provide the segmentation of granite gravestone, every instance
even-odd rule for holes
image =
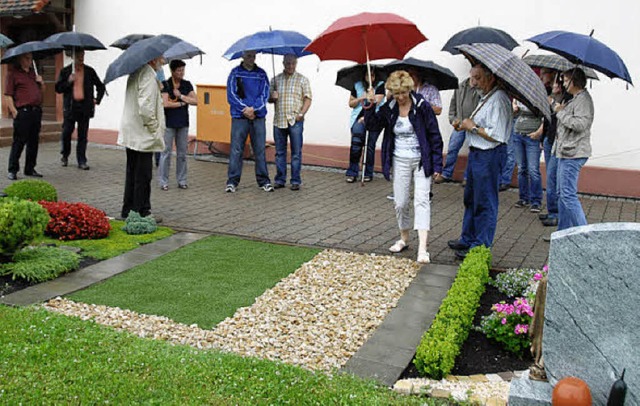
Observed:
[[[550,404],[552,387],[563,377],[574,376],[583,380],[589,385],[595,405],[605,405],[612,385],[626,367],[625,381],[628,386],[625,405],[637,405],[640,401],[640,320],[636,306],[640,301],[640,223],[603,223],[568,229],[552,234],[549,259],[549,277],[546,304],[542,351],[548,383],[530,381],[527,374],[521,379],[512,381],[509,404],[514,406]]]

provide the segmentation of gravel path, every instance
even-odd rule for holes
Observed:
[[[189,326],[175,322],[165,317],[138,314],[129,310],[75,302],[57,297],[43,305],[48,310],[128,331],[142,337],[165,340],[175,344],[183,344],[202,349],[214,348],[239,354],[281,361],[313,370],[329,371],[342,366],[363,344],[397,302],[421,267],[413,260],[370,254],[360,254],[330,250],[325,250],[256,299],[252,306],[238,309],[233,317],[225,319],[212,330],[204,330],[195,325]]]

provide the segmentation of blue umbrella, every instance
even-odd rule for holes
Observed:
[[[531,111],[544,116],[548,119],[552,116],[545,87],[530,66],[517,56],[500,45],[489,43],[478,43],[467,45],[461,45],[457,47],[473,64],[482,62],[498,79],[499,85],[503,88],[512,96],[524,103]]]
[[[632,81],[630,75],[624,63],[618,54],[604,44],[593,37],[593,30],[589,36],[581,34],[564,31],[550,31],[527,39],[527,41],[533,42],[541,48],[548,50],[563,56],[573,63],[588,66],[612,78],[618,77],[632,85]]]
[[[490,43],[497,44],[509,50],[514,49],[518,44],[509,34],[502,30],[490,27],[480,26],[476,26],[459,32],[453,35],[447,42],[442,49],[442,51],[446,51],[454,55],[460,54],[460,51],[456,47],[459,45],[481,43]]]
[[[41,41],[33,41],[24,43],[9,49],[5,53],[0,63],[4,64],[13,63],[20,54],[32,53],[34,59],[39,59],[59,53],[63,50],[62,46],[56,44],[52,44]]]
[[[14,44],[14,43],[11,39],[6,36],[2,34],[0,34],[0,48],[5,48]]]
[[[202,55],[205,53],[197,47],[185,41],[182,41],[177,43],[167,50],[163,55],[166,60],[179,59],[189,59],[197,55]],[[202,57],[200,57],[200,62],[202,62]]]
[[[304,49],[312,40],[297,32],[293,31],[274,30],[272,31],[261,31],[242,38],[234,43],[223,55],[226,59],[231,60],[241,57],[243,51],[255,51],[259,53],[263,53],[280,55],[293,54],[299,57],[312,54]]]
[[[63,32],[52,35],[45,39],[44,42],[56,44],[62,46],[66,49],[71,49],[73,48],[87,50],[103,50],[107,48],[96,38],[89,34],[72,31],[67,32]]]
[[[128,48],[115,60],[108,66],[104,82],[106,84],[114,80],[119,77],[129,75],[133,73],[142,66],[154,59],[161,56],[172,46],[182,40],[179,38],[169,35],[159,35],[150,38],[141,40],[136,42]]]

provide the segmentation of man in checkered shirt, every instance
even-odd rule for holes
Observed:
[[[291,146],[291,176],[290,180],[291,190],[298,191],[302,183],[301,175],[303,133],[304,117],[310,107],[312,95],[309,80],[296,71],[297,57],[292,54],[286,54],[283,61],[284,70],[272,80],[271,85],[272,92],[268,101],[275,104],[274,131],[274,138],[276,149],[276,163],[277,171],[274,188],[279,189],[285,187],[287,172],[287,136]]]

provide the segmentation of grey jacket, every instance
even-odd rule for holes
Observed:
[[[461,121],[466,118],[470,117],[477,105],[480,99],[480,96],[476,90],[470,86],[468,77],[467,79],[460,83],[459,88],[455,90],[450,103],[449,114],[449,122],[452,123],[457,119]]]
[[[591,156],[590,131],[594,117],[594,108],[592,98],[586,89],[585,89],[568,102],[564,109],[557,113],[557,128],[556,139],[551,152],[558,158],[570,159],[587,158]]]

